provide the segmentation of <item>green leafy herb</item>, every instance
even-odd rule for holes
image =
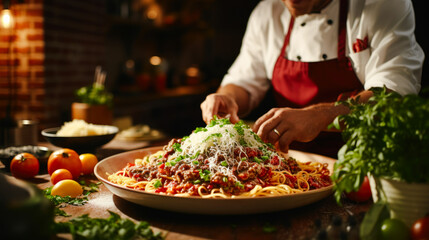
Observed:
[[[429,153],[429,99],[422,98],[417,95],[410,95],[402,96],[394,92],[389,92],[384,88],[373,88],[374,96],[370,98],[368,103],[361,104],[358,100],[351,99],[340,103],[350,108],[350,114],[339,116],[332,125],[339,129],[344,126],[342,134],[346,142],[338,153],[338,160],[335,164],[332,178],[335,183],[334,187],[336,200],[340,201],[341,193],[358,190],[365,176],[369,174],[376,177],[384,177],[400,179],[408,182],[429,183],[429,163],[428,159]]]
[[[218,125],[222,127],[222,126],[227,124],[231,124],[230,120],[227,118],[220,119],[215,115],[208,125],[208,127],[214,127],[212,126]]]
[[[205,139],[202,141],[204,142],[208,141],[210,139],[215,138],[213,137],[218,138],[222,137],[222,134],[220,133],[214,133],[210,135]]]
[[[203,171],[204,170],[200,169],[199,172],[200,177],[202,180],[208,182],[206,181],[210,181],[211,174],[209,170],[207,170],[207,169]]]
[[[182,152],[181,145],[180,143],[174,143],[172,146],[175,151],[178,152]]]
[[[59,222],[55,224],[55,228],[56,233],[70,233],[73,239],[77,240],[86,239],[84,240],[107,239],[117,240],[138,239],[157,240],[164,239],[160,232],[155,234],[151,228],[148,222],[143,221],[135,223],[129,219],[124,219],[114,212],[109,211],[110,215],[107,219],[97,218],[92,218],[88,216],[88,214],[72,219],[67,222]]]
[[[236,181],[235,184],[235,186],[237,186],[241,188],[244,188],[244,186],[240,181]]]
[[[154,189],[156,189],[160,187],[162,187],[162,182],[160,180],[156,180],[153,186],[156,188]]]
[[[200,155],[200,151],[197,151],[192,157],[191,155],[191,159],[195,159],[196,158]]]
[[[248,145],[246,141],[245,142],[244,138],[240,137],[242,138],[239,138],[239,143],[243,146],[247,146]]]
[[[94,105],[106,105],[110,107],[112,106],[113,102],[113,95],[107,91],[106,90],[104,86],[99,84],[94,84],[94,85],[83,87],[77,90],[75,94],[79,98],[80,102],[89,104]]]
[[[240,136],[244,136],[244,129],[249,127],[243,123],[245,122],[240,121],[238,122],[235,124],[234,123],[234,128]]]
[[[74,198],[69,196],[62,197],[60,196],[51,195],[51,193],[53,186],[47,188],[43,190],[44,196],[54,204],[55,208],[55,215],[60,216],[71,216],[61,209],[67,205],[69,205],[80,206],[85,204],[89,201],[87,196],[94,192],[96,192],[99,190],[99,186],[101,182],[87,184],[84,180],[79,182],[80,183],[83,189],[83,196]]]
[[[224,176],[222,179],[223,182],[228,182],[228,177]]]
[[[209,131],[205,128],[203,127],[197,127],[194,131],[194,133],[203,132]]]
[[[223,161],[222,160],[221,165],[227,167],[228,165],[227,161]]]
[[[365,215],[362,221],[360,228],[360,235],[361,239],[375,240],[380,239],[381,239],[381,231],[380,233],[382,221],[390,217],[390,214],[388,208],[386,204],[381,202],[378,202],[373,204]]]
[[[277,228],[275,226],[268,222],[266,222],[263,226],[263,232],[266,233],[273,233],[277,231]]]
[[[258,163],[261,163],[261,159],[257,157],[254,157],[253,160],[254,161]]]

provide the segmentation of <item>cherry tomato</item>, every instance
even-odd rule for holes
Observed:
[[[51,181],[54,185],[58,182],[62,180],[69,179],[73,180],[73,176],[69,170],[65,169],[58,169],[54,171],[51,176]]]
[[[64,148],[65,149],[60,149],[55,151],[49,156],[48,163],[48,172],[51,176],[55,170],[60,169],[65,169],[69,170],[72,174],[74,179],[77,179],[81,174],[82,165],[78,155],[75,151],[70,149]]]
[[[87,153],[79,155],[80,160],[82,164],[82,173],[86,175],[87,174],[92,174],[94,170],[95,165],[99,162],[98,161],[97,157],[93,154],[89,153]]]
[[[383,221],[381,227],[381,236],[383,240],[405,240],[410,239],[410,231],[403,221],[396,219],[388,218]]]
[[[357,202],[364,202],[369,200],[370,198],[371,200],[371,190],[370,186],[369,179],[366,175],[359,190],[355,192],[351,192],[346,194],[346,197],[351,200]]]
[[[69,196],[74,198],[82,194],[83,192],[82,186],[77,182],[73,180],[67,179],[58,182],[54,185],[51,191],[51,195],[55,196],[56,195],[63,197]]]
[[[413,240],[429,240],[429,214],[419,219],[414,222],[411,228],[411,235]]]
[[[39,170],[39,162],[37,158],[33,155],[29,153],[23,153],[16,155],[12,160],[10,166],[10,170],[13,176],[17,178],[26,179],[31,178],[38,174]]]

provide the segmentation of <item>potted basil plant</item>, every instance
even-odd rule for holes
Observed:
[[[338,129],[342,129],[342,135],[346,144],[338,151],[338,160],[335,164],[332,178],[335,183],[334,188],[336,200],[340,203],[341,194],[356,191],[360,188],[365,176],[369,176],[373,199],[375,203],[383,203],[387,208],[391,218],[396,218],[400,219],[409,226],[416,220],[429,212],[429,100],[416,95],[410,95],[402,96],[395,92],[390,92],[385,88],[373,88],[374,94],[367,103],[358,103],[358,99],[350,99],[339,104],[344,104],[350,108],[350,114],[338,116],[333,124]]]
[[[83,87],[78,89],[75,93],[79,101],[72,103],[72,119],[80,119],[84,120],[89,123],[95,124],[110,125],[112,124],[113,116],[112,105],[113,107],[113,95],[105,89],[104,85],[96,83],[92,84],[93,85]]]

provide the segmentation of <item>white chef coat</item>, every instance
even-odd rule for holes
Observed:
[[[349,0],[349,9],[347,21],[346,54],[350,59],[354,70],[365,89],[385,86],[403,95],[408,94],[416,94],[420,91],[422,66],[424,58],[423,51],[416,41],[414,35],[415,21],[413,8],[411,0]],[[263,0],[256,7],[250,16],[239,54],[223,79],[221,85],[234,84],[242,87],[250,93],[250,108],[256,107],[263,98],[270,85],[270,81],[275,63],[280,53],[291,17],[289,11],[281,0]],[[340,0],[334,0],[319,13],[306,14],[296,17],[286,54],[289,60],[308,62],[317,62],[337,58],[339,6]],[[353,44],[359,39],[363,40],[368,36],[368,48],[357,53],[353,52]]]

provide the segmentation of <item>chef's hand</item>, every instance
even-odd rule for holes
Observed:
[[[321,131],[327,129],[327,126],[336,118],[336,111],[334,111],[335,106],[331,105],[322,107],[318,106],[312,106],[300,109],[286,108],[274,108],[265,114],[256,121],[252,129],[260,136],[262,140],[276,145],[278,149],[284,152],[287,152],[291,141],[308,142],[316,138]]]
[[[235,123],[239,121],[238,112],[238,106],[234,98],[226,94],[218,93],[214,93],[207,96],[205,100],[201,103],[200,108],[201,106],[203,120],[208,124],[213,119],[214,115],[218,116],[220,118],[224,118],[229,116],[231,123]]]

